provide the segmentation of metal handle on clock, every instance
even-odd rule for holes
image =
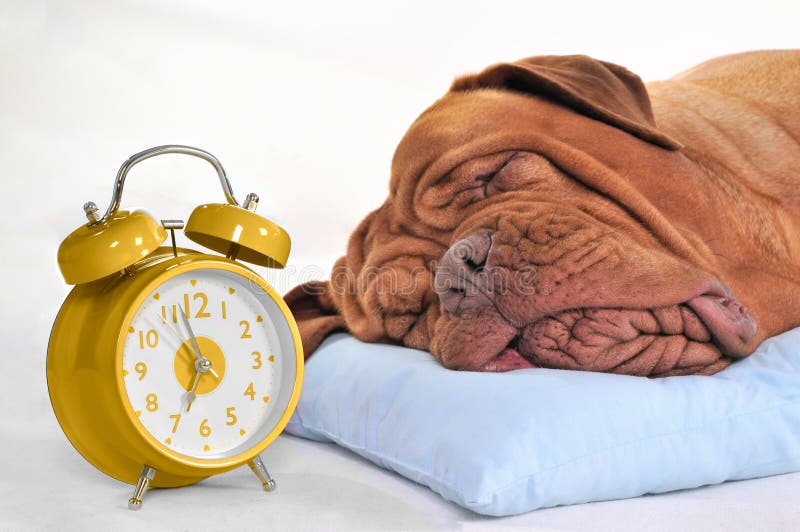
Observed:
[[[182,154],[194,156],[209,162],[215,169],[219,177],[220,183],[228,203],[235,206],[240,206],[233,194],[232,188],[224,169],[217,158],[205,150],[183,145],[164,145],[147,149],[133,155],[124,162],[117,173],[113,190],[111,203],[103,217],[89,224],[95,225],[106,221],[116,214],[120,205],[125,179],[130,169],[137,164],[152,157],[165,154]]]

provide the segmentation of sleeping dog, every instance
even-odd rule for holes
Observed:
[[[448,93],[415,120],[394,154],[388,200],[366,217],[350,238],[346,254],[335,264],[330,281],[306,283],[285,296],[297,319],[307,357],[331,331],[347,330],[364,341],[394,343],[429,351],[447,368],[494,372],[534,366],[656,376],[716,373],[735,359],[748,356],[763,339],[800,324],[800,51],[769,51],[726,56],[708,61],[669,80],[647,85],[624,67],[583,56],[546,56],[499,64],[456,80]]]

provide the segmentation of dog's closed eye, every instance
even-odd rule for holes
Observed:
[[[502,173],[507,171],[513,160],[521,155],[519,152],[506,152],[497,155],[505,155],[504,159],[499,166],[495,165],[493,169],[475,176],[473,180],[476,188],[482,189],[483,197],[489,197],[503,190],[497,186],[496,180]],[[497,159],[497,156],[492,156],[491,159]]]
[[[568,177],[546,158],[532,152],[516,151],[506,151],[501,153],[495,154],[470,161],[462,165],[451,173],[451,178],[465,190],[470,191],[470,203],[502,193],[523,189],[528,191],[532,189],[547,190],[553,188],[556,183],[562,184]]]
[[[476,158],[466,161],[449,172],[441,179],[439,185],[450,189],[458,196],[470,203],[491,195],[497,192],[496,187],[492,186],[493,181],[508,170],[513,160],[519,156],[522,152],[512,151],[501,152]]]
[[[432,183],[419,189],[417,208],[422,220],[429,224],[442,229],[452,229],[462,221],[465,216],[479,208],[483,200],[496,197],[503,193],[518,191],[545,193],[550,193],[565,185],[575,186],[574,182],[546,158],[533,152],[514,150],[507,150],[501,152],[469,159],[442,175]]]

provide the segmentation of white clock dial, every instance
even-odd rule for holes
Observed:
[[[171,450],[189,457],[212,460],[240,454],[260,441],[273,429],[287,407],[296,375],[295,352],[288,324],[275,302],[254,283],[242,276],[222,269],[205,269],[181,273],[166,281],[151,292],[135,313],[127,333],[123,356],[123,376],[128,400],[139,421],[150,435]],[[197,364],[198,359],[208,359],[210,367],[204,373]],[[200,353],[199,358],[190,331],[194,334]],[[185,311],[189,324],[188,329],[181,314]]]

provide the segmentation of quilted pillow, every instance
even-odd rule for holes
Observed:
[[[396,346],[363,343],[344,333],[331,336],[307,362],[304,386],[297,409],[286,430],[292,434],[339,444],[384,467],[427,486],[449,500],[482,515],[504,516],[552,506],[630,497],[800,470],[800,328],[766,340],[753,355],[712,376],[671,377],[658,379],[563,370],[528,369],[496,374],[451,371],[438,364],[429,353]]]

